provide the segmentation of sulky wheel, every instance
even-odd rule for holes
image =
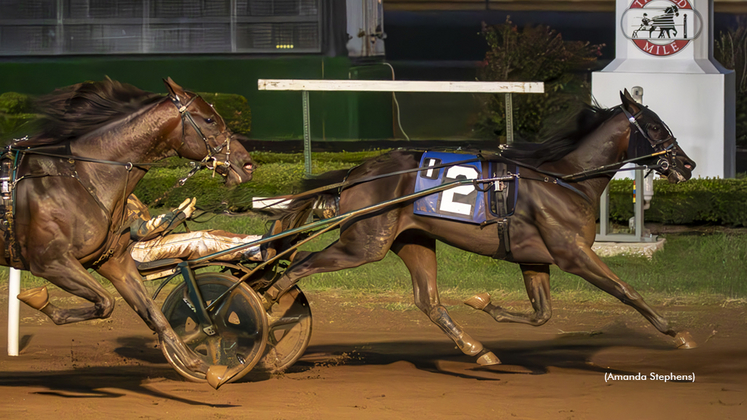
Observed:
[[[302,291],[295,286],[284,294],[276,304],[267,312],[269,327],[268,341],[264,356],[257,366],[259,370],[271,373],[279,373],[292,365],[302,356],[310,341],[312,329],[312,318],[309,303]]]
[[[209,313],[217,334],[210,336],[200,330],[197,317],[192,309],[186,284],[182,283],[175,288],[166,299],[162,307],[163,312],[173,329],[182,340],[209,365],[227,366],[226,374],[231,377],[230,382],[240,379],[254,367],[263,355],[267,343],[268,329],[267,318],[259,297],[251,288],[243,284],[237,288],[219,305]],[[195,279],[206,305],[219,296],[236,282],[236,278],[224,273],[204,272],[196,275]],[[194,381],[206,381],[205,375],[185,368],[181,362],[162,345],[165,356],[172,365],[182,376]]]

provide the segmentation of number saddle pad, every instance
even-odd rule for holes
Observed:
[[[513,214],[518,196],[518,181],[515,177],[512,181],[496,182],[492,185],[488,183],[478,184],[478,189],[472,184],[461,185],[420,198],[414,204],[414,214],[449,219],[468,223],[481,224],[492,219],[504,218]],[[415,192],[421,191],[463,179],[483,179],[514,174],[518,175],[518,169],[514,164],[498,161],[487,161],[475,155],[429,151],[422,155],[420,166],[425,168],[442,165],[449,165],[443,167],[418,171],[416,181]]]

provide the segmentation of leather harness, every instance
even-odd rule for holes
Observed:
[[[22,144],[28,137],[17,140],[7,146],[0,157],[0,219],[0,227],[3,231],[5,242],[5,259],[10,266],[24,270],[28,264],[23,259],[20,247],[15,238],[15,187],[21,180],[50,176],[62,176],[76,179],[108,217],[111,226],[104,253],[93,264],[94,268],[104,263],[114,252],[113,243],[119,235],[114,234],[126,229],[125,219],[127,186],[131,170],[135,167],[154,166],[158,164],[149,162],[145,163],[119,162],[75,156],[71,154],[69,141],[58,145],[27,148],[13,146]],[[101,201],[93,188],[82,181],[75,169],[75,161],[83,161],[124,167],[126,171],[123,191],[121,224],[118,226],[111,223],[111,213]],[[174,187],[182,185],[199,170],[205,167],[226,176],[230,165],[230,143],[232,136],[228,128],[221,133],[226,139],[217,147],[212,147],[210,140],[216,140],[215,136],[206,136],[194,120],[188,108],[199,95],[194,94],[186,104],[182,104],[178,96],[170,94],[169,98],[178,110],[182,123],[182,141],[176,152],[184,145],[185,132],[187,123],[194,128],[206,147],[206,155],[199,164],[194,167],[186,177],[180,179]],[[24,174],[18,178],[18,169],[22,160],[27,155],[39,155],[59,159],[67,164],[67,169],[54,165],[56,173]],[[216,156],[225,148],[225,161],[219,161]]]

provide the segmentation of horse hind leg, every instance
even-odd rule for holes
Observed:
[[[451,317],[445,307],[441,305],[436,283],[437,271],[437,264],[435,250],[435,239],[419,236],[406,232],[394,242],[392,249],[403,261],[407,267],[412,277],[414,298],[416,306],[451,339],[463,353],[469,356],[477,356],[477,363],[484,365],[500,364],[500,360],[490,351],[484,348],[482,343],[468,335]]]
[[[387,255],[394,239],[393,231],[394,227],[390,220],[398,220],[393,217],[377,217],[360,221],[341,232],[340,238],[322,251],[314,252],[299,251],[290,267],[283,274],[281,278],[266,290],[262,296],[266,310],[273,306],[283,294],[289,290],[301,279],[313,274],[331,272],[357,267],[369,263],[379,261]],[[373,235],[369,232],[388,232],[385,234]]]
[[[93,303],[93,306],[81,308],[62,308],[50,303],[46,287],[37,288],[22,292],[17,298],[33,308],[39,310],[50,318],[55,324],[60,325],[93,319],[108,318],[111,314],[115,305],[115,300],[103,287],[98,281],[73,258],[62,257],[42,265],[31,261],[30,271],[36,276],[44,278],[71,294],[81,297]]]
[[[534,265],[520,264],[526,289],[532,306],[534,310],[531,314],[516,313],[508,311],[497,305],[491,303],[489,294],[485,293],[474,296],[466,300],[465,304],[474,308],[489,313],[497,322],[513,322],[527,324],[534,326],[539,326],[544,324],[551,318],[552,314],[549,280],[549,265],[545,264],[539,265]]]

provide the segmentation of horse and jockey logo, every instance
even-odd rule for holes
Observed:
[[[698,36],[702,27],[702,21],[698,12],[694,10],[688,0],[633,0],[629,9],[623,14],[621,28],[626,37],[632,40],[635,45],[644,52],[656,56],[667,56],[677,53],[689,44],[691,40]]]

